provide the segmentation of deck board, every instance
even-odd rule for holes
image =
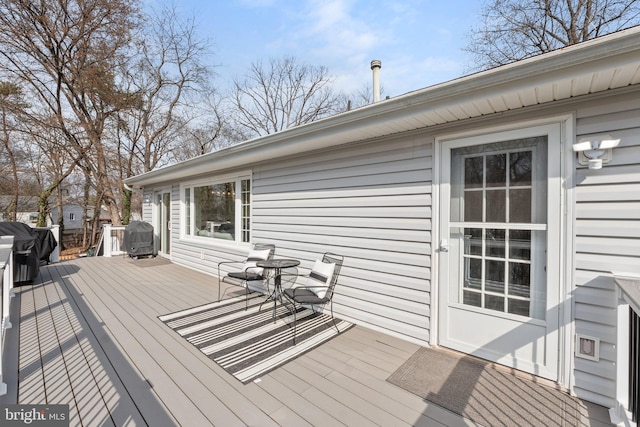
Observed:
[[[20,313],[21,319],[19,323],[20,332],[19,351],[19,359],[18,363],[19,373],[17,379],[20,383],[22,396],[25,401],[30,402],[39,402],[44,401],[45,397],[44,393],[45,389],[42,367],[42,362],[38,340],[37,322],[35,312],[33,296],[33,292],[18,292],[16,300],[21,305],[16,307]],[[17,387],[10,388],[14,393],[17,400]],[[14,328],[19,325],[13,325]]]
[[[177,388],[185,391],[184,395],[188,397],[193,407],[182,406],[184,413],[175,417],[179,420],[188,419],[194,411],[200,411],[209,422],[217,421],[226,425],[274,425],[272,420],[256,407],[254,402],[248,399],[235,387],[236,380],[230,377],[227,381],[220,376],[228,377],[226,372],[213,363],[158,320],[157,316],[167,312],[167,307],[153,299],[147,299],[148,292],[139,289],[155,285],[156,281],[140,282],[139,286],[119,285],[115,282],[100,298],[108,302],[109,309],[113,312],[113,316],[124,320],[124,324],[137,324],[146,332],[138,338],[147,355],[166,370],[167,376],[163,378],[163,382],[154,383],[154,388],[159,392],[160,388],[170,395]],[[138,274],[129,275],[129,281],[136,278]],[[93,292],[100,293],[101,289],[95,286]],[[238,407],[236,411],[229,410],[234,405]],[[217,368],[217,374],[210,368]],[[196,305],[207,301],[198,301]],[[244,393],[248,391],[245,386]],[[174,311],[173,307],[168,311]]]
[[[74,322],[73,328],[78,338],[83,357],[86,363],[83,372],[91,375],[99,392],[100,396],[115,426],[128,425],[143,425],[147,423],[138,409],[140,405],[132,397],[131,392],[136,390],[136,386],[128,387],[121,381],[127,371],[121,362],[121,358],[110,358],[107,349],[112,345],[112,341],[107,334],[102,333],[102,322],[95,317],[95,313],[83,307],[84,301],[72,285],[72,281],[64,276],[70,274],[62,263],[56,271],[61,277],[57,280],[51,278],[62,297],[66,299],[67,315],[70,320]],[[84,397],[85,391],[81,390],[78,394]],[[55,269],[50,269],[47,273],[51,274]],[[118,366],[113,365],[118,362]]]
[[[131,364],[141,373],[136,381],[146,382],[152,386],[154,392],[165,405],[171,401],[170,411],[175,420],[191,419],[198,425],[206,425],[212,422],[200,409],[190,396],[185,393],[175,393],[175,389],[188,389],[194,394],[201,393],[201,388],[196,387],[198,380],[185,369],[182,363],[165,351],[163,345],[154,334],[153,320],[144,315],[144,304],[139,301],[134,293],[124,297],[117,283],[111,279],[105,287],[101,280],[96,279],[98,271],[94,270],[92,266],[88,266],[85,271],[78,273],[74,279],[76,285],[81,289],[86,299],[90,302],[92,310],[105,321],[108,335],[118,343],[120,348],[125,348]],[[211,410],[220,410],[223,415],[224,406],[216,405],[215,399],[208,402],[208,406],[203,406],[204,411]],[[232,414],[229,418],[222,418],[230,425],[234,425]],[[151,305],[154,301],[147,300]],[[135,274],[130,278],[135,280]]]
[[[457,426],[474,425],[469,421],[389,383],[385,380],[418,349],[416,345],[395,337],[357,326],[251,383],[242,384],[160,321],[158,316],[213,301],[217,298],[217,278],[171,263],[144,267],[127,257],[95,257],[67,261],[43,267],[37,283],[15,289],[20,310],[19,372],[10,387],[17,387],[17,402],[22,403],[66,403],[70,405],[71,425],[160,426],[246,426],[346,426],[376,425],[419,426]],[[225,297],[243,293],[242,289],[231,286],[225,288]]]

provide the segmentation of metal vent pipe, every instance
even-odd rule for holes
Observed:
[[[381,61],[377,59],[371,60],[371,68],[373,76],[373,102],[375,103],[380,101],[380,85],[379,72],[381,68]]]

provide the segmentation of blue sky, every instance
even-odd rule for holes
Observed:
[[[201,35],[212,42],[219,85],[228,85],[234,77],[243,75],[255,60],[294,56],[301,62],[327,66],[339,89],[350,93],[371,84],[370,60],[378,59],[382,60],[381,81],[384,96],[394,96],[456,78],[464,74],[468,56],[460,49],[467,44],[467,33],[478,20],[481,2],[469,0],[281,0],[175,0],[176,7],[185,16],[194,16]]]

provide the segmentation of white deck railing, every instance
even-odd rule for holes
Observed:
[[[3,360],[5,351],[6,335],[6,329],[11,328],[10,317],[10,300],[13,295],[13,236],[0,236],[0,266],[2,273],[0,276],[0,285],[1,289],[0,294],[1,298],[0,309],[1,322],[0,331],[0,395],[7,394],[7,386],[4,380]]]
[[[0,236],[0,395],[5,395],[7,392],[7,385],[4,380],[4,369],[3,362],[6,349],[6,330],[12,327],[10,320],[10,315],[11,299],[14,295],[14,277],[13,248],[14,236]],[[59,226],[56,225],[50,228],[58,244],[50,256],[48,261],[53,262],[59,262]]]
[[[126,254],[126,251],[122,250],[122,245],[124,236],[125,226],[116,226],[109,224],[105,224],[103,227],[103,235],[102,239],[103,251],[103,256],[109,257]]]
[[[640,363],[640,357],[637,346],[640,337],[637,330],[638,318],[640,314],[640,274],[632,273],[614,273],[614,279],[617,286],[618,296],[617,323],[617,355],[616,368],[617,372],[616,391],[616,406],[610,409],[611,421],[615,424],[629,426],[637,426],[640,409],[638,405],[638,390],[640,379],[636,370]]]

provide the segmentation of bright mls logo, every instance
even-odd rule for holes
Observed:
[[[69,427],[69,405],[0,405],[0,426],[25,426],[58,427]]]

